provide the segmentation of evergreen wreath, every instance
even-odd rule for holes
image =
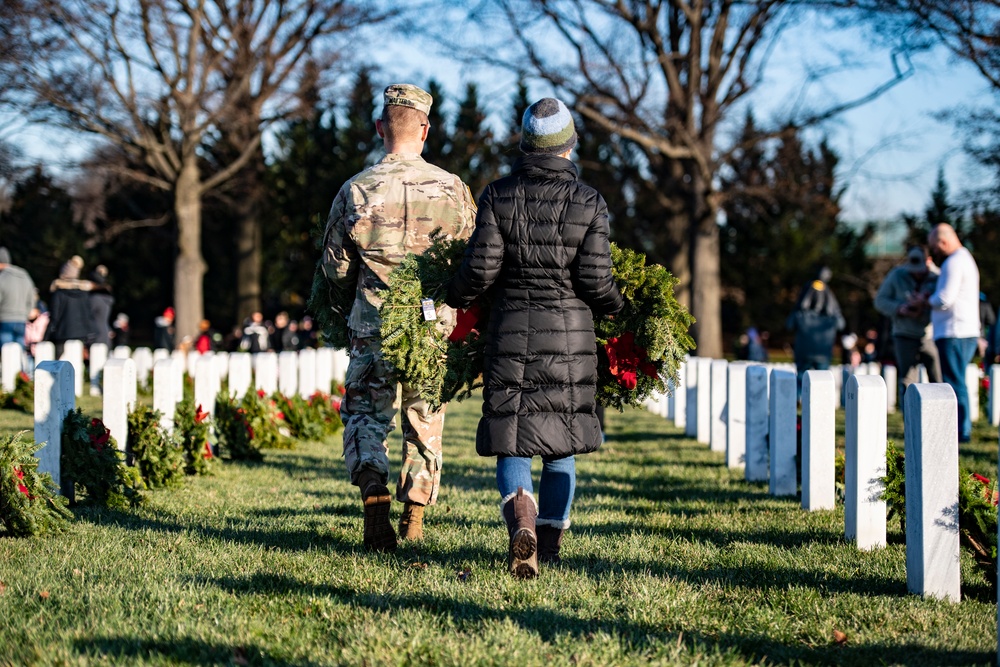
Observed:
[[[317,262],[309,297],[306,308],[314,317],[317,329],[322,335],[324,344],[339,349],[347,349],[350,343],[350,333],[347,323],[355,298],[355,290],[336,287],[326,276],[321,262]],[[318,241],[317,248],[322,244]]]
[[[254,439],[255,433],[242,406],[242,402],[237,402],[232,396],[227,393],[220,392],[217,397],[214,421],[220,454],[232,460],[241,460],[262,461],[263,457]]]
[[[381,349],[384,357],[402,379],[435,409],[453,399],[463,400],[480,386],[486,338],[477,332],[485,329],[485,320],[481,320],[474,329],[462,336],[451,336],[451,331],[443,331],[436,320],[426,321],[422,315],[421,300],[428,298],[439,304],[443,302],[448,283],[460,267],[467,240],[443,238],[439,229],[430,234],[430,247],[421,255],[409,255],[389,276],[386,289],[379,292],[382,304],[379,310],[381,321]],[[490,311],[487,303],[477,303],[478,312],[485,315]]]
[[[73,481],[75,493],[83,492],[90,501],[110,508],[123,510],[143,503],[142,491],[145,486],[138,470],[126,464],[123,454],[118,450],[117,443],[101,420],[86,416],[79,407],[68,413],[64,419],[62,434],[61,473],[64,479]]]
[[[263,390],[247,391],[240,403],[240,407],[243,411],[242,416],[249,427],[251,436],[257,449],[294,449],[295,441],[286,435],[288,431],[284,421],[284,414],[278,407],[275,397],[269,397]]]
[[[36,453],[41,447],[24,436],[26,432],[0,437],[0,536],[26,537],[59,533],[66,529],[73,515],[67,508],[67,499],[59,495],[59,489],[48,474],[39,474]]]
[[[677,279],[661,265],[646,265],[646,256],[611,243],[612,274],[624,300],[623,309],[612,318],[599,318],[595,324],[599,353],[597,399],[600,405],[623,410],[625,406],[639,407],[654,391],[666,391],[665,382],[677,383],[679,367],[685,356],[695,346],[687,330],[695,320],[675,298]]]
[[[594,323],[599,352],[598,403],[621,410],[626,406],[639,406],[654,391],[666,391],[665,381],[677,382],[679,366],[695,344],[687,332],[694,319],[673,295],[677,281],[664,267],[646,264],[644,255],[611,244],[612,273],[625,302],[622,311],[613,318],[601,318]],[[423,318],[420,305],[422,299],[430,298],[440,303],[448,282],[461,262],[466,241],[446,240],[432,234],[432,245],[423,256],[409,255],[389,277],[387,289],[380,292],[382,353],[400,376],[434,407],[455,399],[462,400],[481,384],[486,337],[478,334],[486,325],[481,320],[472,331],[461,330],[458,336],[451,336]],[[482,313],[489,313],[489,304],[476,303]]]
[[[34,408],[34,385],[32,380],[25,372],[20,371],[15,379],[15,385],[14,389],[11,393],[7,394],[0,391],[0,407],[4,408],[20,410],[29,414],[33,414]]]
[[[298,395],[289,397],[279,394],[277,398],[283,418],[290,432],[291,436],[299,440],[312,441],[318,441],[336,433],[342,425],[339,415],[339,401],[337,401],[338,410],[334,411],[331,396],[317,391],[308,400]]]
[[[209,440],[211,421],[211,416],[208,412],[203,410],[201,405],[195,405],[193,400],[185,399],[176,406],[174,427],[176,435],[180,440],[185,462],[184,471],[190,475],[206,475],[211,473],[214,463],[215,453]]]
[[[130,460],[137,468],[146,484],[151,488],[174,486],[180,484],[184,474],[184,454],[177,440],[166,433],[160,425],[162,414],[146,405],[139,404],[128,414],[129,450]]]

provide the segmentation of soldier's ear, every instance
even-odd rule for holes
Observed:
[[[379,137],[385,139],[384,127],[383,123],[381,119],[376,119],[375,124],[376,131]]]

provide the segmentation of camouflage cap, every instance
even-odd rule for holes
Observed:
[[[384,106],[395,105],[409,107],[422,112],[428,115],[433,103],[433,98],[429,93],[417,86],[412,84],[393,84],[386,87],[383,94],[384,102]]]

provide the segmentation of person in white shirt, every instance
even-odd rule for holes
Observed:
[[[959,442],[968,442],[971,436],[971,423],[968,392],[965,381],[965,370],[975,354],[980,331],[979,297],[980,279],[978,267],[970,252],[962,245],[954,228],[948,224],[942,223],[935,226],[928,235],[928,243],[932,257],[941,269],[936,289],[925,302],[930,306],[934,341],[939,353],[943,380],[954,388],[958,404]]]

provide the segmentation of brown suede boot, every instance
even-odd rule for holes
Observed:
[[[397,545],[396,536],[390,521],[391,496],[386,486],[381,480],[381,475],[375,471],[365,470],[358,476],[358,484],[361,491],[364,507],[364,533],[363,541],[366,548],[376,551],[394,551]]]
[[[423,539],[423,520],[424,506],[417,503],[406,502],[399,523],[399,538],[403,540],[419,540]]]
[[[509,534],[508,569],[512,575],[520,579],[535,578],[538,574],[537,545],[535,530],[535,521],[537,514],[537,508],[531,494],[525,494],[523,488],[519,487],[516,495],[508,500],[503,507],[503,515],[507,525]]]
[[[564,529],[549,525],[537,525],[536,530],[539,562],[549,564],[557,564],[561,562],[559,554],[561,543],[564,533]]]

